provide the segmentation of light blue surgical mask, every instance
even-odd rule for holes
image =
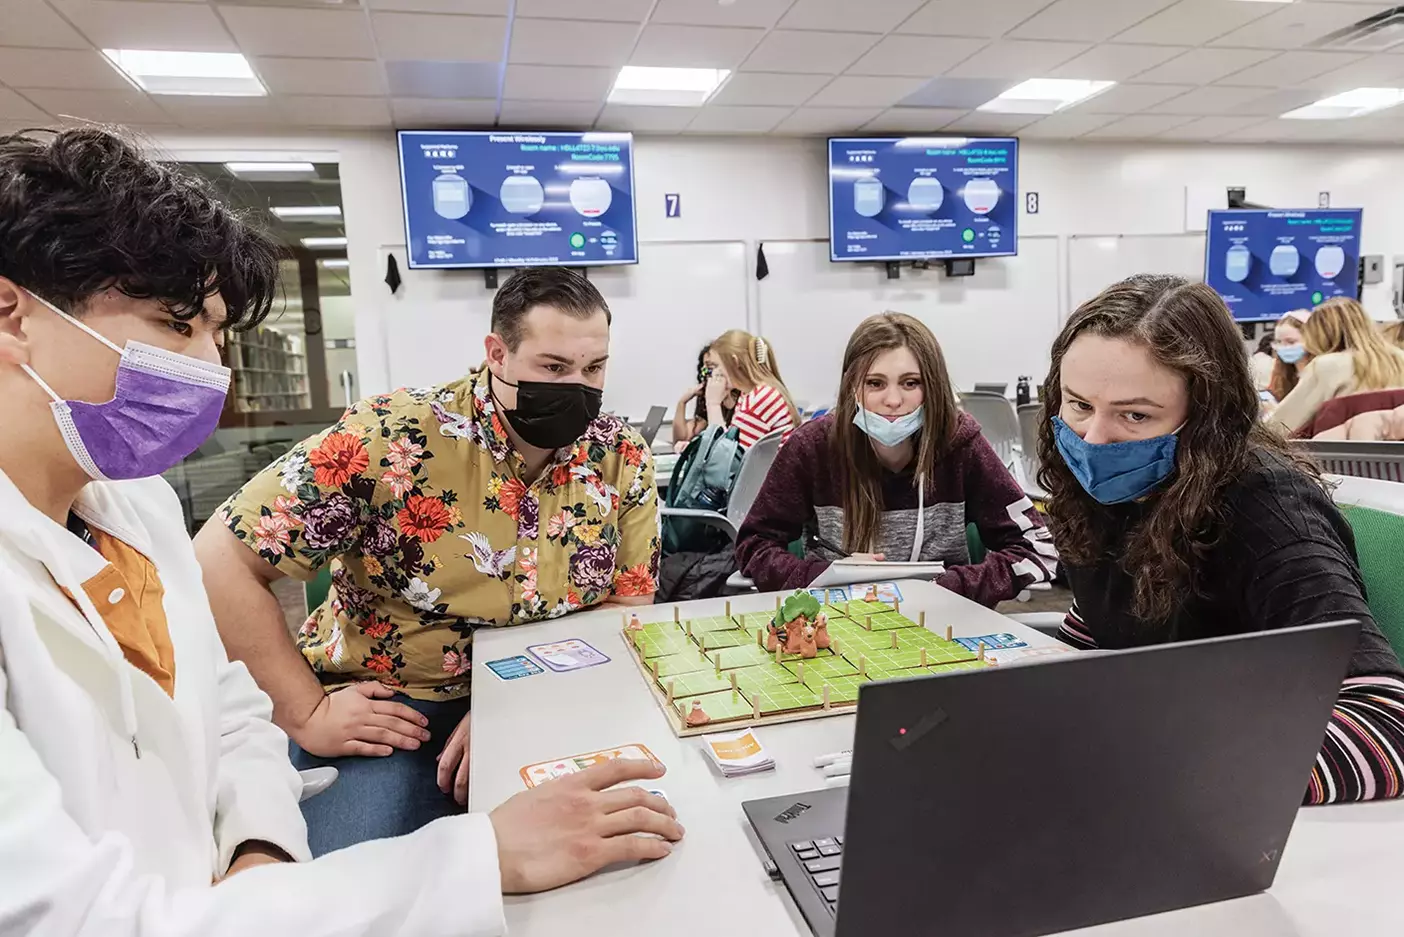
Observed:
[[[854,424],[875,442],[888,447],[895,447],[921,430],[924,420],[923,406],[919,406],[913,411],[894,420],[890,420],[859,405],[853,419]]]
[[[1302,360],[1306,353],[1305,345],[1300,344],[1286,345],[1276,346],[1275,351],[1278,358],[1283,362],[1290,365],[1296,364]]]
[[[1169,434],[1146,439],[1104,444],[1089,443],[1075,432],[1058,416],[1053,418],[1056,446],[1071,472],[1091,497],[1103,504],[1119,504],[1143,498],[1160,485],[1174,471],[1179,429]]]

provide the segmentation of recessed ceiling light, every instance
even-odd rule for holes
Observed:
[[[341,218],[341,206],[307,205],[309,206],[279,206],[271,207],[271,213],[282,220],[289,220],[334,221]]]
[[[345,258],[328,258],[320,260],[320,265],[326,269],[342,269],[349,268],[349,259]]]
[[[700,106],[710,98],[731,73],[724,69],[623,66],[608,97],[608,103],[662,106]]]
[[[227,162],[223,165],[227,171],[239,178],[249,178],[264,181],[295,181],[317,177],[317,169],[312,162],[246,161],[248,162]]]
[[[154,95],[263,96],[268,93],[243,55],[236,53],[219,53],[141,50],[104,49],[103,54],[121,73],[139,88]]]
[[[1285,119],[1346,119],[1393,107],[1404,102],[1404,88],[1359,88],[1332,96],[1281,115]]]
[[[1004,113],[1027,114],[1051,114],[1089,99],[1115,85],[1114,81],[1036,78],[1028,80],[1004,92],[992,100],[980,106],[977,110]]]
[[[343,236],[336,237],[309,237],[301,239],[301,244],[305,247],[311,249],[320,249],[343,248],[347,246],[347,238]]]
[[[1285,4],[1294,2],[1294,0],[1239,0],[1239,2],[1248,2],[1271,3]]]

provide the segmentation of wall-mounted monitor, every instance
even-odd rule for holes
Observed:
[[[1236,321],[1270,321],[1294,310],[1314,307],[1329,298],[1344,296],[1358,299],[1358,271],[1362,217],[1361,209],[1325,209],[1281,210],[1240,209],[1209,211],[1206,242],[1205,281],[1221,295]]]
[[[829,139],[830,256],[832,261],[901,261],[927,258],[1007,256],[1017,254],[1018,190],[1018,139],[1011,138],[918,137],[831,138]]]
[[[469,132],[400,131],[398,137],[409,266],[413,268],[517,267],[546,265],[595,266],[638,263],[631,135],[627,133],[541,133],[510,131]]]

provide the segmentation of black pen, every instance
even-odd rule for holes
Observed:
[[[841,558],[848,558],[852,555],[845,551],[817,533],[810,534],[810,541],[812,545],[818,546],[838,555]]]

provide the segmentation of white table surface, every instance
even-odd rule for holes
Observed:
[[[774,772],[726,780],[713,770],[697,739],[676,738],[623,642],[618,609],[506,629],[481,629],[475,633],[470,809],[487,810],[524,789],[518,769],[533,763],[630,743],[644,743],[669,769],[659,782],[687,830],[686,838],[667,859],[653,864],[608,870],[585,881],[542,895],[507,899],[506,916],[513,937],[619,934],[636,924],[675,937],[715,937],[719,934],[808,937],[810,932],[782,884],[771,881],[762,870],[760,849],[739,805],[746,800],[821,788],[824,780],[811,763],[819,755],[851,747],[854,717],[840,716],[768,727],[756,731],[777,762]],[[1304,809],[1299,815],[1274,886],[1267,894],[1076,931],[1090,937],[1341,937],[1348,934],[1404,934],[1404,802]],[[902,583],[904,614],[926,610],[928,626],[939,632],[952,624],[957,637],[1010,631],[1034,645],[1051,643],[1049,638],[929,583]],[[575,637],[585,640],[612,658],[610,663],[583,670],[502,681],[487,669],[484,662],[525,652],[527,646]],[[684,618],[722,614],[723,599],[684,603]],[[774,608],[774,595],[733,598],[733,612]]]

